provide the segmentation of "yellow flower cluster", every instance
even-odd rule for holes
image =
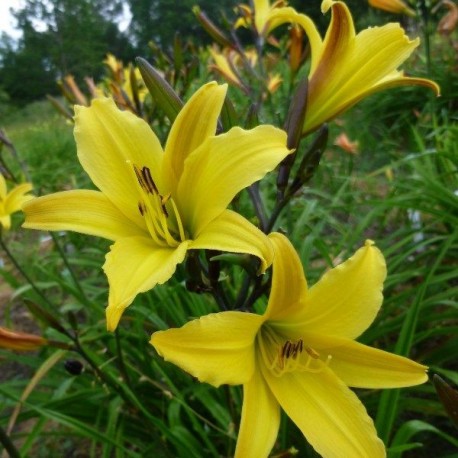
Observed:
[[[349,387],[377,389],[409,386],[426,382],[426,367],[405,358],[355,342],[374,320],[383,302],[382,289],[386,273],[385,258],[370,240],[349,259],[326,273],[317,284],[308,287],[299,257],[286,237],[278,233],[265,234],[252,223],[227,207],[238,193],[276,168],[293,151],[287,147],[287,133],[267,124],[247,130],[237,127],[217,135],[218,122],[228,87],[212,82],[201,87],[184,106],[173,123],[164,147],[146,122],[128,111],[121,111],[110,98],[96,98],[89,107],[76,107],[75,130],[79,162],[99,190],[71,190],[40,197],[24,205],[26,220],[24,227],[45,230],[71,230],[113,240],[104,267],[110,286],[106,313],[108,330],[115,331],[123,313],[137,295],[169,280],[190,250],[213,250],[251,255],[260,259],[260,274],[272,266],[272,284],[266,311],[261,315],[230,310],[195,319],[181,328],[155,332],[150,341],[159,354],[199,379],[212,385],[243,384],[244,400],[236,457],[266,457],[273,447],[280,425],[280,409],[284,410],[318,452],[327,457],[383,457],[386,452],[365,409]],[[285,23],[301,27],[309,38],[311,53],[305,120],[301,130],[304,136],[373,92],[399,85],[423,85],[439,92],[437,85],[429,80],[405,77],[398,69],[418,45],[418,39],[411,41],[397,23],[356,32],[348,7],[341,1],[323,0],[322,13],[331,12],[331,22],[323,39],[311,19],[280,2],[270,5],[267,0],[254,0],[254,10],[244,6],[244,16],[238,25],[253,26],[263,40],[277,27]],[[221,54],[212,49],[215,68],[241,90],[244,86],[236,71],[238,57],[232,51]],[[106,61],[116,71],[116,60]]]

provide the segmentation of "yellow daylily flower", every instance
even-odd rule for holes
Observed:
[[[301,22],[310,39],[312,58],[309,81],[307,108],[303,134],[312,131],[369,95],[384,89],[404,85],[421,85],[433,90],[439,95],[439,86],[431,80],[421,78],[405,77],[403,73],[397,69],[410,55],[420,43],[419,38],[410,41],[399,24],[390,23],[380,27],[371,27],[356,34],[351,14],[348,8],[342,1],[324,0],[321,7],[324,14],[331,8],[332,16],[331,21],[323,42],[317,35],[316,28],[309,23]]]
[[[72,190],[41,197],[23,207],[27,218],[23,227],[45,230],[71,230],[114,240],[103,267],[110,285],[107,312],[107,326],[110,331],[115,329],[124,310],[137,295],[167,281],[184,258],[188,249],[207,249],[250,254],[260,258],[262,272],[271,264],[273,252],[267,236],[241,216],[226,208],[240,190],[260,179],[275,167],[290,152],[286,147],[286,133],[271,126],[259,126],[249,131],[236,127],[221,135],[214,136],[218,118],[228,87],[213,82],[205,85],[197,91],[180,112],[172,127],[164,150],[148,124],[131,113],[119,110],[111,99],[95,99],[89,108],[76,106],[75,131],[79,161],[99,190]]]
[[[11,228],[11,214],[21,210],[23,204],[29,200],[34,198],[31,194],[26,194],[32,190],[32,185],[29,183],[23,183],[16,186],[8,193],[6,181],[3,175],[0,173],[0,227],[6,230]]]
[[[299,258],[290,242],[282,234],[269,234],[275,249],[271,294],[264,315],[232,311],[211,314],[189,322],[181,328],[155,332],[150,342],[164,359],[177,365],[202,381],[217,386],[224,384],[243,384],[244,395],[241,421],[235,456],[239,458],[259,458],[267,456],[275,443],[280,423],[280,407],[291,418],[317,452],[326,457],[367,457],[376,458],[385,456],[385,449],[363,405],[348,387],[379,389],[410,386],[425,382],[427,368],[409,359],[361,344],[355,341],[373,322],[383,301],[382,288],[386,273],[385,260],[380,251],[369,241],[348,260],[327,272],[314,286],[308,287]]]
[[[369,5],[375,8],[383,10],[391,13],[398,14],[405,14],[411,16],[415,16],[415,11],[408,6],[403,0],[369,0]]]
[[[247,27],[251,24],[253,24],[259,36],[264,38],[268,36],[270,32],[280,25],[288,21],[284,21],[278,22],[278,17],[280,16],[297,14],[293,8],[286,6],[288,1],[282,0],[277,0],[271,5],[269,0],[253,0],[254,10],[252,10],[248,5],[239,5],[239,8],[243,16],[236,21],[235,28],[241,27]]]
[[[224,54],[218,51],[217,47],[212,47],[208,49],[215,64],[210,64],[209,68],[223,76],[227,82],[245,91],[247,90],[244,84],[241,79],[237,66],[239,57],[237,53],[233,50],[229,50]]]

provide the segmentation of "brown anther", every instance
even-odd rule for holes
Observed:
[[[145,166],[144,166],[141,171],[142,180],[145,184],[146,186],[146,190],[152,194],[158,194],[158,190],[155,184],[153,179],[149,168]]]
[[[319,353],[314,350],[313,349],[309,347],[305,347],[305,350],[309,356],[315,359],[319,359]]]
[[[143,206],[145,205],[141,203],[143,202],[139,202],[138,204],[138,208],[141,215],[141,217],[142,215],[143,217],[146,212],[146,206]]]

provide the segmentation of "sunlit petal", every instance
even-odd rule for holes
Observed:
[[[269,237],[274,247],[275,261],[273,266],[272,285],[267,309],[265,313],[266,317],[271,321],[284,320],[294,322],[297,314],[301,315],[303,310],[303,305],[301,301],[307,291],[307,285],[303,270],[302,264],[295,249],[286,237],[278,233],[271,233]]]
[[[280,406],[265,382],[259,369],[254,371],[252,379],[243,386],[243,400],[242,415],[235,454],[235,458],[258,457],[264,457],[268,456],[276,440],[280,424]]]
[[[225,134],[210,138],[188,157],[179,186],[177,199],[183,218],[193,235],[199,234],[203,228],[226,208],[239,191],[264,177],[266,173],[274,169],[285,156],[291,152],[286,147],[286,133],[279,129],[265,125],[249,130],[244,130],[236,126]]]
[[[261,260],[261,272],[263,272],[269,267],[272,262],[273,256],[273,248],[267,236],[242,216],[230,210],[225,210],[220,215],[203,228],[199,235],[190,244],[190,248],[197,249],[199,248],[231,252],[232,253],[242,253],[254,255]]]
[[[377,458],[386,456],[384,445],[378,437],[372,421],[368,415],[363,405],[352,391],[345,386],[328,368],[319,373],[301,372],[292,372],[276,378],[262,365],[264,376],[272,392],[286,413],[299,428],[318,453],[328,458],[357,457],[364,457]]]
[[[180,328],[157,332],[152,335],[151,343],[165,360],[173,363],[190,373],[201,381],[217,386],[224,384],[240,384],[247,383],[253,375],[255,368],[254,340],[257,332],[263,321],[263,316],[239,312],[223,312],[204,316],[199,319],[191,321]]]
[[[6,199],[7,191],[7,186],[6,181],[3,175],[0,172],[0,201],[4,201]]]
[[[56,193],[34,199],[22,206],[26,217],[23,227],[31,229],[49,230],[53,231],[62,230],[68,230],[115,240],[119,238],[147,234],[146,230],[138,226],[130,220],[100,192],[88,190],[75,190]]]
[[[90,108],[75,106],[75,129],[74,133],[77,143],[78,157],[83,167],[95,185],[130,219],[140,226],[144,223],[138,211],[138,195],[136,186],[133,182],[132,165],[149,168],[158,188],[162,188],[161,172],[163,153],[159,141],[147,123],[130,112],[119,110],[112,99],[104,98],[93,99]],[[164,194],[169,191],[163,190]]]
[[[225,97],[227,89],[227,85],[219,85],[215,82],[211,82],[201,87],[188,101],[178,115],[174,122],[169,134],[165,149],[164,168],[164,174],[169,188],[167,192],[174,192],[183,171],[184,163],[189,154],[195,150],[209,137],[215,134],[218,119]]]
[[[110,287],[109,296],[109,303],[106,311],[107,319],[107,329],[112,332],[117,326],[123,312],[131,303],[137,295],[169,280],[175,271],[177,264],[182,262],[186,254],[188,243],[183,241],[177,248],[164,248],[155,246],[148,237],[125,237],[117,240],[106,257],[106,261],[103,267],[108,279]]]
[[[8,215],[2,215],[4,216],[0,216],[0,226],[4,228],[5,230],[9,230],[11,227],[11,217]]]
[[[296,317],[297,324],[318,333],[354,339],[360,335],[373,321],[379,310],[383,300],[382,289],[386,274],[386,266],[384,258],[380,251],[368,240],[365,246],[359,249],[353,256],[343,263],[325,273],[321,279],[307,291],[302,317]]]

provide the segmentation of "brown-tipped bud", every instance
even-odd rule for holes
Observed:
[[[73,113],[70,112],[60,101],[53,97],[47,94],[47,98],[56,110],[61,114],[68,120],[72,122],[73,122]]]
[[[95,98],[100,95],[101,90],[98,89],[94,82],[93,78],[89,77],[85,77],[84,80],[89,90],[91,97],[91,98]]]
[[[26,351],[35,350],[45,345],[49,342],[43,337],[31,334],[15,331],[0,327],[0,348],[4,348],[14,350],[22,351]]]
[[[303,52],[304,30],[295,23],[290,30],[290,39],[289,58],[290,68],[293,73],[296,73],[300,67],[302,62]]]
[[[290,149],[297,149],[301,138],[306,113],[308,93],[308,79],[306,78],[299,83],[289,108],[285,124],[285,130],[288,136],[287,141],[287,147]]]
[[[136,62],[138,66],[145,84],[154,100],[155,100],[157,104],[164,112],[171,122],[173,122],[183,106],[183,102],[182,101],[170,85],[144,58],[137,57]]]
[[[207,16],[204,12],[202,12],[198,6],[193,7],[193,12],[199,22],[207,33],[212,37],[215,42],[224,47],[228,47],[233,48],[233,44],[227,37],[222,30],[217,27]]]
[[[75,81],[73,76],[72,75],[68,75],[64,77],[64,80],[67,86],[73,95],[75,100],[77,104],[85,106],[89,105],[86,97],[81,91],[79,87]]]
[[[438,375],[434,375],[433,380],[435,388],[439,398],[452,422],[458,427],[458,391],[454,389],[448,384],[440,377]]]
[[[142,117],[142,105],[140,100],[139,91],[139,82],[135,73],[135,69],[133,65],[129,65],[129,81],[131,88],[132,95],[133,101],[135,108],[135,112],[138,116]]]

